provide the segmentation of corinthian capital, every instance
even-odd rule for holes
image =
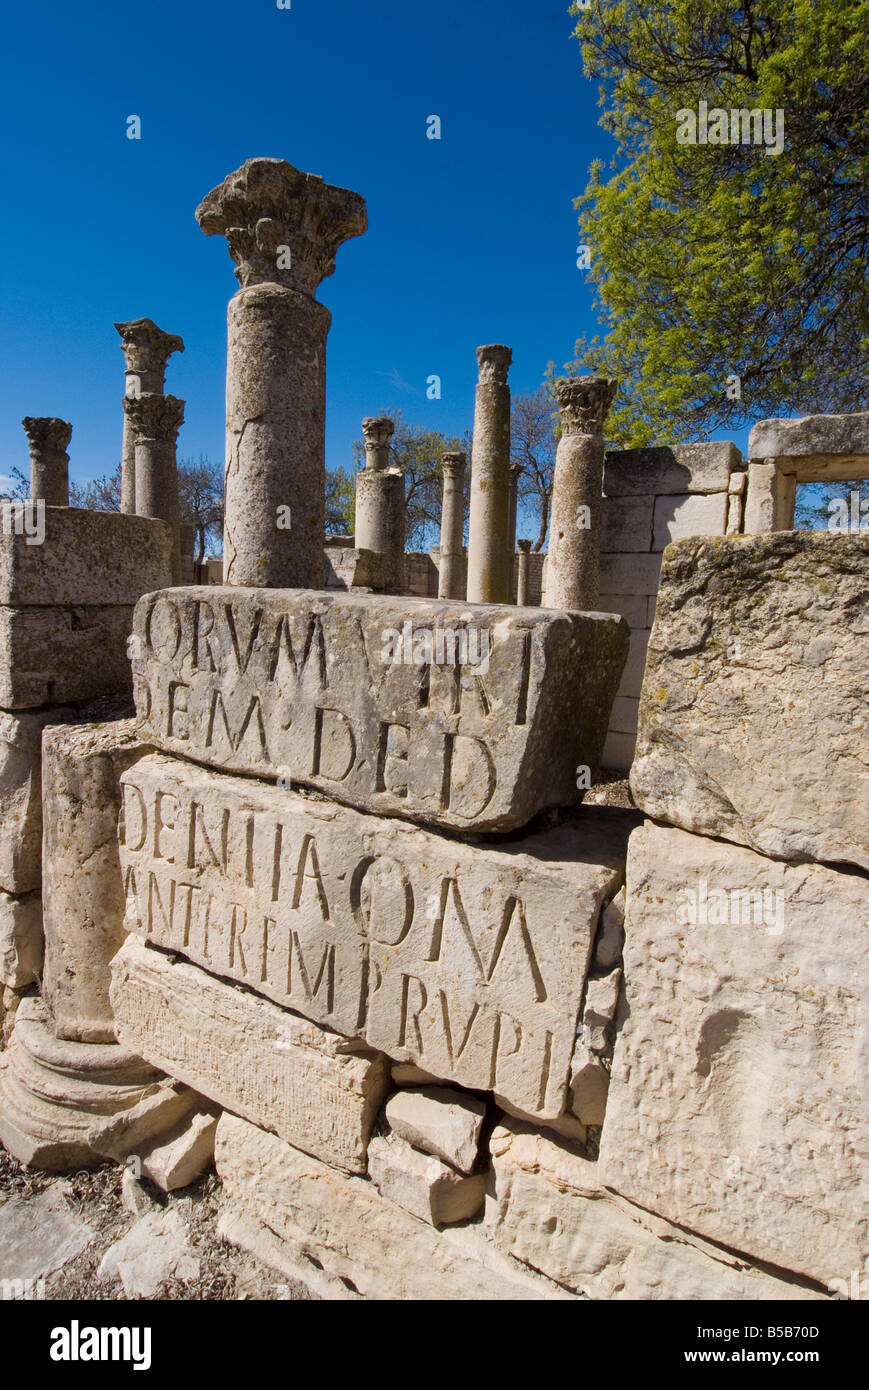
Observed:
[[[136,444],[150,439],[173,444],[184,418],[184,401],[169,395],[157,393],[143,393],[137,396],[123,398],[123,408],[132,428]]]
[[[485,345],[477,348],[476,352],[478,364],[478,378],[480,383],[492,382],[506,385],[508,371],[512,361],[512,349],[504,345]]]
[[[26,417],[21,421],[28,439],[31,457],[65,453],[71,439],[72,425],[56,417]]]
[[[128,371],[159,374],[162,380],[171,353],[184,351],[184,343],[180,336],[168,333],[162,330],[147,317],[132,321],[115,323],[114,327],[122,338],[121,347],[125,357],[125,366]]]
[[[365,417],[362,422],[367,469],[382,470],[388,466],[388,456],[389,442],[394,433],[394,421],[387,417]]]
[[[442,455],[442,468],[444,477],[461,479],[465,472],[467,460],[465,452],[447,452]]]
[[[561,414],[562,431],[565,435],[580,434],[596,435],[602,433],[604,422],[618,387],[618,381],[590,376],[578,378],[560,378],[555,383],[555,390]]]
[[[236,267],[236,277],[242,287],[271,282],[314,296],[322,279],[334,273],[337,250],[345,240],[361,234],[368,228],[365,201],[358,193],[324,183],[319,177],[299,171],[286,161],[270,158],[250,159],[204,197],[195,213],[205,235],[224,234]]]

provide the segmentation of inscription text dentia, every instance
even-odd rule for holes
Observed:
[[[599,899],[612,874],[597,865],[591,883],[566,881],[563,868],[530,874],[503,854],[457,845],[423,830],[400,827],[343,808],[329,808],[277,789],[172,764],[168,759],[147,758],[125,774],[122,849],[130,928],[154,944],[173,949],[219,976],[235,979],[307,1018],[468,1086],[494,1090],[529,1113],[557,1115],[561,1109]]]

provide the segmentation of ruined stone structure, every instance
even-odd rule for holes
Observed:
[[[240,286],[228,308],[227,428],[224,542],[224,578],[228,584],[273,587],[321,587],[324,524],[325,356],[331,313],[313,297],[322,279],[334,272],[336,253],[343,242],[366,231],[366,205],[360,195],[327,184],[279,159],[250,159],[203,199],[195,215],[205,235],[225,235]]]
[[[355,530],[356,546],[361,550],[367,550],[379,558],[381,578],[379,587],[386,593],[403,593],[405,585],[404,565],[406,500],[404,475],[400,469],[389,466],[389,441],[394,431],[394,421],[384,418],[366,417],[362,423],[365,451],[365,467],[356,474],[356,513]]]
[[[173,583],[181,583],[181,543],[178,476],[176,454],[177,433],[183,421],[184,402],[172,396],[146,392],[125,397],[123,403],[132,448],[135,483],[135,511],[137,515],[163,520],[169,525],[172,538],[172,569]]]
[[[170,1192],[216,1166],[223,1236],[324,1299],[822,1299],[868,1269],[864,1163],[869,836],[865,715],[869,629],[869,535],[741,534],[746,471],[729,443],[604,455],[601,425],[613,383],[566,383],[545,607],[528,606],[542,560],[520,541],[516,606],[510,589],[509,348],[481,348],[468,597],[388,594],[386,493],[362,484],[358,533],[323,548],[313,491],[322,466],[323,347],[328,317],[312,296],[340,241],[365,227],[361,200],[275,160],[251,160],[203,203],[199,221],[227,235],[243,285],[229,312],[228,584],[177,586],[177,521],[47,507],[45,544],[6,534],[0,541],[0,963],[3,967],[0,1139],[22,1162],[52,1171],[134,1159],[142,1177]],[[619,700],[635,701],[634,811],[586,801]],[[461,457],[446,456],[441,584],[461,590]],[[389,422],[365,421],[371,476],[384,476]],[[791,436],[765,421],[764,458],[801,458]],[[130,400],[129,419],[173,412],[172,398],[148,391]],[[162,457],[138,445],[135,482],[145,490]],[[301,512],[301,536],[273,525],[278,499]],[[588,506],[591,526],[568,526]]]
[[[125,362],[125,398],[136,397],[142,394],[163,394],[165,374],[169,358],[174,352],[184,352],[184,343],[179,336],[167,333],[157,327],[151,319],[143,318],[132,321],[115,323],[114,327],[120,336]],[[128,514],[137,512],[135,437],[130,418],[125,410],[122,449],[121,488],[121,512]]]
[[[561,414],[562,434],[558,444],[554,477],[545,602],[546,607],[592,610],[598,608],[600,593],[601,520],[604,459],[603,424],[617,388],[617,383],[594,377],[558,380],[555,388]]]
[[[42,501],[47,506],[65,507],[69,505],[68,455],[66,451],[70,442],[72,427],[69,423],[53,417],[26,417],[21,421],[28,439],[31,470],[31,498],[35,501]]]
[[[463,545],[464,505],[464,482],[466,466],[466,455],[460,452],[444,454],[442,459],[443,485],[438,593],[439,598],[458,599],[464,595],[467,583],[465,557]]]

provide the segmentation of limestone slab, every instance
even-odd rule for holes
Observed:
[[[264,1261],[296,1275],[305,1265],[340,1296],[360,1296],[376,1300],[517,1300],[570,1297],[550,1281],[537,1278],[488,1246],[479,1232],[468,1227],[438,1231],[381,1196],[373,1184],[361,1178],[343,1175],[243,1120],[224,1113],[218,1125],[215,1158],[226,1202],[219,1229],[226,1238],[239,1239]]]
[[[615,497],[719,492],[727,491],[729,476],[740,461],[739,450],[729,440],[608,452],[606,456],[604,490],[606,496]]]
[[[42,971],[44,950],[42,900],[38,892],[16,898],[0,890],[0,983],[12,989],[20,989],[36,980]]]
[[[823,1283],[863,1264],[869,1246],[864,1171],[867,1142],[866,1079],[869,1054],[869,883],[865,876],[812,864],[789,865],[738,847],[647,823],[632,835],[629,850],[624,965],[626,1008],[616,1046],[601,1151],[601,1179],[624,1196],[714,1240]]]
[[[3,810],[0,825],[0,889],[12,894],[27,893],[39,888],[41,880],[42,808],[41,803],[41,737],[45,725],[68,722],[74,713],[68,706],[31,713],[16,713],[0,710],[0,804]]]
[[[441,1158],[460,1172],[471,1173],[477,1161],[482,1127],[486,1111],[484,1103],[479,1099],[447,1087],[427,1087],[417,1090],[405,1090],[389,1098],[385,1107],[385,1117],[392,1131],[417,1149]]]
[[[148,517],[64,507],[45,508],[45,539],[41,545],[28,544],[26,536],[0,534],[0,605],[17,607],[133,605],[144,594],[171,584],[171,533],[165,524]]]
[[[723,535],[726,529],[728,514],[728,491],[721,491],[710,494],[668,495],[655,499],[653,550],[661,551],[672,541],[692,536]]]
[[[748,452],[751,460],[760,460],[770,458],[816,459],[835,458],[845,455],[864,462],[869,456],[869,411],[854,414],[808,416],[789,419],[782,418],[759,421],[750,431]]]
[[[125,773],[121,856],[126,879],[129,930],[345,1035],[362,1038],[396,1061],[411,1062],[436,1076],[475,1089],[492,1090],[533,1115],[561,1114],[578,1012],[600,907],[620,885],[625,838],[632,817],[584,808],[554,828],[489,844],[469,844],[399,820],[380,818],[255,781],[230,777],[155,755]]]
[[[82,701],[103,696],[128,696],[133,688],[126,642],[132,629],[133,606],[43,607],[23,607],[0,606],[0,707],[15,711],[70,701]]]
[[[698,833],[725,838],[777,857],[849,862],[869,869],[869,746],[866,693],[869,682],[869,534],[788,533],[676,543],[667,553],[654,626],[647,654],[636,757],[630,778],[634,800],[649,815]]]
[[[492,1178],[486,1205],[486,1225],[490,1238],[501,1249],[563,1285],[598,1300],[775,1300],[810,1299],[823,1296],[786,1279],[769,1275],[636,1207],[620,1201],[602,1189],[597,1164],[581,1156],[575,1149],[508,1121],[492,1134]]]
[[[10,1194],[0,1205],[0,1280],[38,1280],[61,1268],[84,1251],[94,1237],[94,1230],[77,1216],[66,1198],[67,1184],[59,1184],[25,1197]]]
[[[236,1111],[330,1163],[352,1171],[365,1171],[367,1143],[373,1121],[389,1085],[387,1060],[249,993],[238,990],[183,961],[175,961],[130,939],[115,958],[111,994],[120,1037],[156,1065],[225,1108]]]
[[[369,1148],[369,1176],[383,1197],[398,1204],[413,1215],[435,1226],[454,1224],[474,1216],[484,1204],[486,1188],[486,1173],[469,1176],[457,1172],[437,1157],[419,1151],[397,1135],[372,1138]]]
[[[602,595],[650,596],[657,593],[661,568],[661,554],[619,553],[603,552],[601,556],[600,581]]]
[[[110,961],[124,940],[125,899],[116,832],[121,802],[120,776],[149,750],[137,738],[133,719],[71,726],[56,726],[45,731],[42,742],[43,859],[43,909],[46,946],[44,993],[49,1004],[58,1037],[83,1042],[113,1042],[114,1031],[108,994]]]
[[[152,1212],[141,1217],[124,1236],[108,1249],[99,1266],[98,1277],[103,1280],[120,1279],[128,1298],[154,1299],[165,1280],[188,1282],[198,1280],[201,1264],[190,1248],[184,1223],[177,1210],[170,1209]]]
[[[652,548],[653,514],[655,499],[653,494],[639,496],[619,497],[607,497],[603,499],[602,518],[603,522],[601,548],[607,552],[649,552]]]
[[[626,626],[615,616],[333,592],[196,588],[149,595],[136,606],[134,666],[140,736],[162,749],[216,768],[301,783],[354,807],[459,829],[485,831],[519,827],[543,808],[573,804],[582,797],[576,786],[576,766],[599,764],[609,711],[625,658]]]

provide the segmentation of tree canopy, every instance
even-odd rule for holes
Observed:
[[[587,0],[573,6],[586,75],[599,83],[603,125],[617,141],[610,169],[597,160],[578,206],[604,337],[579,340],[570,372],[593,370],[620,379],[620,390],[608,422],[608,436],[625,447],[707,436],[718,427],[737,427],[763,416],[850,411],[865,408],[869,331],[866,261],[869,236],[869,2],[863,0],[660,0],[654,5],[636,5],[633,0]],[[767,113],[767,128],[746,117],[755,109]],[[691,144],[688,112],[697,113],[696,141]],[[777,153],[772,130],[783,122],[781,148]],[[714,114],[719,108],[730,118],[725,127]]]

